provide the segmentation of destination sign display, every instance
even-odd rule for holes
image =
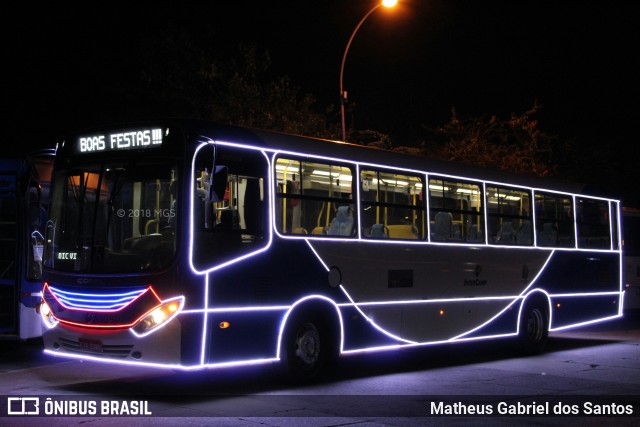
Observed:
[[[141,129],[128,131],[84,136],[78,137],[78,148],[81,153],[87,153],[109,151],[115,151],[137,149],[160,147],[163,141],[163,133],[161,128],[154,128],[152,129]]]

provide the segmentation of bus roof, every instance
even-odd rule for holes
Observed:
[[[165,119],[118,123],[82,131],[69,136],[73,138],[106,129],[127,129],[143,126],[157,126],[173,128],[178,127],[187,140],[197,141],[200,137],[209,138],[215,141],[245,144],[269,150],[285,151],[316,156],[332,157],[343,160],[416,170],[436,174],[462,177],[472,180],[479,180],[531,187],[575,194],[590,195],[596,197],[613,198],[597,189],[588,187],[583,183],[577,183],[551,178],[505,172],[500,170],[453,162],[446,162],[418,156],[345,142],[290,134],[266,130],[223,124],[204,120],[171,118]]]

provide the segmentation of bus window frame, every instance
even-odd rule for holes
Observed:
[[[358,172],[358,183],[359,187],[358,200],[360,206],[359,213],[362,234],[362,238],[373,239],[412,240],[424,241],[426,237],[426,224],[427,220],[425,196],[425,190],[426,174],[413,171],[401,170],[382,167],[360,166]],[[364,173],[375,173],[379,183],[381,174],[387,174],[407,179],[410,183],[412,177],[422,184],[420,191],[408,195],[418,199],[413,203],[404,204],[393,202],[370,200],[363,200],[363,195],[365,191]],[[365,203],[377,209],[385,209],[381,221],[377,220],[370,226],[382,225],[382,234],[370,230],[365,233],[364,208]],[[386,209],[389,208],[411,210],[412,218],[410,224],[389,224]],[[395,192],[381,190],[379,185],[376,192],[386,194]],[[418,188],[415,186],[407,185],[407,188]],[[380,214],[378,212],[375,217],[379,219]]]
[[[576,249],[576,228],[575,205],[575,195],[571,194],[551,191],[535,191],[533,195],[534,216],[534,220],[536,236],[536,247],[544,247]],[[539,196],[543,205],[549,199],[556,199],[552,202],[554,212],[552,216],[542,215],[538,201]],[[546,224],[552,224],[552,230],[555,234],[555,244],[548,244],[540,243],[545,239],[543,236],[547,231],[544,226]],[[568,211],[564,213],[564,218],[558,215],[558,200],[569,201]],[[560,226],[570,227],[570,230],[566,229],[563,233]],[[566,205],[562,204],[559,209],[566,210]],[[561,244],[564,238],[565,244]],[[546,214],[546,206],[544,211]]]
[[[489,243],[493,245],[501,245],[530,246],[534,245],[534,233],[533,210],[532,206],[533,202],[533,193],[531,189],[499,183],[485,182],[486,208],[487,234],[489,237]],[[517,209],[517,212],[513,212],[513,207],[511,203],[500,203],[510,197],[515,197],[514,194],[518,194],[520,198],[520,205]],[[505,240],[501,238],[502,228],[506,222],[512,223],[512,235]],[[498,209],[495,213],[489,209],[489,197],[495,197],[497,201]],[[528,241],[523,242],[522,232],[528,232],[522,227],[528,227],[529,236]],[[511,212],[503,211],[501,206],[508,206]],[[497,220],[497,228],[492,228],[493,219]],[[521,203],[525,195],[527,199],[526,207]],[[501,190],[504,191],[504,196],[502,196]],[[495,192],[495,196],[490,195]],[[528,224],[524,222],[528,220]]]
[[[486,213],[485,182],[481,180],[476,181],[471,179],[465,179],[457,177],[439,174],[427,174],[427,184],[428,190],[427,205],[429,229],[429,241],[432,242],[443,243],[441,242],[460,244],[482,244],[486,243],[486,224]],[[477,187],[478,192],[476,201],[480,204],[479,208],[469,205],[468,209],[460,208],[451,209],[446,206],[446,200],[461,201],[466,199],[451,197],[446,197],[445,194],[449,188],[445,185],[448,183],[462,188],[469,187]],[[448,237],[441,239],[436,236],[439,232],[435,228],[438,221],[436,217],[441,212],[452,214],[450,219],[452,227]],[[469,227],[465,227],[466,216],[469,216],[469,226],[473,221],[470,219],[474,216],[481,226],[477,229],[481,236],[475,240],[466,240],[469,235]],[[440,181],[442,185],[442,205],[434,207],[432,203],[433,200],[432,193],[438,191],[431,185],[434,180]],[[460,224],[460,237],[458,238],[455,230],[453,224]],[[459,219],[454,219],[457,214]]]
[[[189,182],[189,195],[182,196],[190,202],[190,211],[184,213],[189,216],[189,230],[188,257],[190,265],[193,271],[200,274],[220,269],[239,260],[250,257],[265,251],[271,246],[272,239],[271,224],[271,202],[268,189],[271,185],[271,162],[269,157],[264,151],[254,147],[220,143],[212,140],[200,143],[191,155],[190,175],[184,180]],[[234,179],[257,179],[260,188],[259,201],[262,216],[259,217],[259,228],[242,228],[237,224],[231,228],[216,228],[214,224],[206,225],[202,222],[209,211],[203,206],[199,206],[200,198],[203,189],[197,188],[196,182],[201,176],[196,165],[200,165],[199,155],[205,156],[208,154],[200,151],[210,149],[215,153],[215,165],[220,167],[219,160],[225,156],[239,163],[247,163],[239,160],[239,151],[250,153],[255,156],[252,161],[259,164],[261,176],[250,176],[230,169],[226,170],[227,188],[231,185],[240,185]],[[230,237],[234,240],[235,246],[225,245],[226,253],[218,254],[200,249],[200,246],[210,242],[210,240],[222,238],[223,242]],[[239,212],[239,202],[234,195],[229,195],[228,206]],[[222,209],[218,212],[210,211],[212,215],[227,209]],[[203,225],[196,230],[196,223]],[[199,213],[205,214],[200,219]],[[222,156],[219,150],[224,150]],[[203,164],[209,164],[206,160]]]
[[[325,238],[358,238],[358,233],[360,216],[357,211],[357,202],[354,194],[357,190],[354,179],[357,175],[357,168],[355,164],[344,161],[307,156],[292,155],[287,153],[280,153],[274,157],[272,166],[273,180],[274,207],[273,211],[274,219],[274,228],[276,233],[290,237],[297,236],[306,237],[310,236]],[[313,165],[322,165],[330,169],[337,167],[348,170],[351,178],[350,191],[346,193],[349,198],[308,194],[304,194],[305,176],[311,175],[303,172],[304,164]],[[285,200],[297,201],[296,205],[306,202],[323,202],[317,217],[317,221],[312,228],[304,225],[293,227],[294,223],[292,219],[292,229],[288,231],[289,226],[288,219],[284,219],[289,209],[289,203],[282,205]],[[331,205],[349,205],[353,225],[349,235],[333,235],[329,233],[331,223],[336,217],[337,211],[330,213]],[[295,162],[298,168],[295,173],[298,184],[297,193],[286,191],[290,181],[284,175],[285,183],[280,182],[278,166],[279,161]],[[337,188],[341,188],[338,181]],[[329,187],[333,187],[332,182]],[[340,180],[339,176],[336,181]],[[281,191],[283,187],[285,191]]]

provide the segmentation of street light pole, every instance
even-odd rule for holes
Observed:
[[[346,141],[345,109],[345,103],[347,96],[347,94],[343,86],[343,79],[344,67],[348,51],[353,40],[356,34],[363,23],[371,14],[381,6],[384,6],[388,8],[392,8],[397,4],[397,0],[383,0],[372,8],[360,21],[352,33],[349,39],[343,54],[340,71],[339,83],[340,87],[340,100],[341,112],[342,134],[342,141]]]

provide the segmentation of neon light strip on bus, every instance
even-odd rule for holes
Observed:
[[[269,232],[269,242],[267,246],[259,250],[216,266],[210,269],[202,271],[197,270],[191,262],[193,255],[193,223],[190,224],[191,237],[189,252],[190,266],[192,271],[198,275],[205,274],[204,294],[205,298],[205,306],[202,311],[205,313],[203,324],[201,364],[205,365],[204,360],[208,330],[207,313],[218,312],[277,310],[287,310],[280,327],[276,357],[272,358],[261,358],[242,361],[209,364],[205,366],[215,367],[240,366],[278,361],[281,349],[282,335],[288,317],[295,306],[304,301],[317,298],[322,299],[334,305],[339,315],[341,311],[336,308],[352,305],[356,308],[362,304],[389,305],[403,303],[418,303],[418,301],[378,301],[363,303],[355,303],[341,284],[341,289],[350,300],[351,304],[337,304],[333,301],[323,296],[317,295],[310,295],[302,298],[290,306],[252,307],[226,307],[208,308],[208,300],[210,280],[208,273],[221,269],[261,252],[267,251],[272,242],[272,231]],[[409,345],[426,345],[457,341],[483,339],[492,337],[462,338],[480,327],[479,326],[471,330],[449,340],[424,343],[415,343],[411,341],[404,340],[407,344],[371,347],[363,349],[344,351],[342,339],[345,334],[341,333],[341,349],[343,353],[352,353],[402,347]],[[270,170],[272,161],[265,153],[272,152],[274,157],[279,154],[294,155],[308,158],[308,154],[276,150],[262,149],[251,146],[208,139],[196,149],[196,154],[205,144],[214,143],[226,146],[259,151],[266,157]],[[374,167],[392,171],[414,172],[423,175],[427,178],[432,175],[424,172],[407,169],[399,169],[377,164],[361,163],[324,156],[313,156],[313,158],[355,165],[357,171],[360,166]],[[316,239],[327,239],[322,238],[282,235],[277,230],[272,213],[275,201],[272,195],[273,191],[271,187],[271,172],[267,178],[269,191],[269,222],[279,237],[290,239],[304,239],[312,249],[311,242]],[[466,178],[444,174],[435,174],[436,176],[482,182],[483,187],[488,183],[517,188],[528,188],[534,191],[533,196],[539,189],[519,186],[497,182],[479,180],[472,178]],[[425,241],[379,241],[361,240],[359,241],[374,244],[427,244],[460,246],[460,244],[434,243],[429,243]],[[486,297],[487,300],[512,300],[511,305],[519,299],[526,298],[525,291],[519,296]],[[196,369],[179,365],[168,365],[148,363],[141,363],[150,366],[175,367],[183,369]],[[194,216],[194,197],[192,193],[190,203],[191,222]],[[443,299],[437,302],[464,301],[468,299]],[[356,185],[356,190],[358,208],[360,203],[359,186]],[[566,195],[570,194],[546,189],[541,191]],[[612,202],[614,200],[588,196],[584,197]],[[113,361],[119,363],[140,365],[140,362],[131,362]],[[555,250],[583,250],[574,248],[556,248]],[[590,296],[595,294],[578,294],[568,294],[574,296]],[[335,240],[353,241],[355,239],[333,238]],[[551,250],[548,248],[540,248],[532,247],[528,249]],[[621,292],[607,293],[608,294],[622,296]],[[189,310],[184,313],[195,313],[201,310]],[[195,163],[192,163],[192,177],[195,171]],[[495,337],[515,335],[513,334],[495,335]],[[560,328],[565,329],[583,324],[579,324]],[[593,323],[607,319],[599,319],[587,323]],[[314,250],[323,266],[327,267]],[[489,324],[494,318],[487,321],[484,325]],[[598,252],[598,250],[589,249],[590,252]],[[77,357],[87,359],[86,355]],[[429,197],[426,201],[428,210]],[[359,231],[358,240],[362,237]],[[605,253],[612,251],[600,250]],[[477,242],[471,246],[478,246]],[[614,252],[621,252],[617,248]],[[342,332],[342,318],[340,318]],[[534,280],[527,289],[533,285]],[[500,245],[491,245],[495,247]]]
[[[315,156],[312,158],[316,159],[342,163],[355,164],[357,171],[360,165],[365,165],[371,167],[386,169],[396,171],[401,170],[404,172],[410,172],[423,174],[424,172],[407,169],[392,169],[386,166],[377,164],[351,162],[347,160],[324,156]],[[308,157],[302,153],[292,152],[277,150],[261,150],[255,147],[220,141],[216,141],[217,144],[240,148],[260,150],[263,154],[267,151],[272,151],[274,157],[279,154]],[[321,237],[315,238],[307,236],[294,236],[284,235],[278,232],[275,223],[271,224],[278,236],[287,239],[304,239],[309,245],[327,271],[329,271],[325,263],[321,259],[317,253],[310,244],[310,240],[325,239]],[[427,242],[421,241],[381,241],[361,240],[364,242],[375,244],[424,244]],[[517,300],[525,297],[524,290],[522,296],[512,297],[508,296],[494,297],[488,297],[487,300],[498,299],[513,299],[512,304]],[[508,187],[521,189],[525,187],[505,183],[489,181],[483,181],[483,186],[487,183],[496,184]],[[557,248],[553,249],[545,248],[528,247],[528,249],[551,250],[553,254],[554,250],[585,250],[587,249],[565,248]],[[371,319],[367,318],[369,322],[387,335],[402,340],[402,339],[392,334],[375,324]],[[462,337],[479,328],[476,328],[444,342],[449,342],[452,340],[458,341],[467,340]],[[437,174],[438,177],[445,177],[455,179],[462,179],[475,181],[474,179],[461,177],[453,175],[441,174]],[[394,305],[400,303],[399,301],[387,301],[385,302],[375,302],[370,304],[385,305]],[[230,265],[244,258],[242,257],[211,269],[210,271]],[[354,303],[342,285],[341,288],[345,294],[352,302],[356,308],[363,303]],[[359,186],[356,186],[356,202],[359,208],[360,201],[359,192]],[[461,246],[457,243],[430,243],[438,245]],[[333,238],[333,240],[344,241],[353,241],[353,238]],[[569,195],[569,193],[547,190],[541,190],[546,192]],[[466,301],[467,299],[444,299],[441,301]],[[611,252],[606,250],[597,250],[589,249],[590,252]],[[254,309],[260,310],[271,309],[267,307],[254,307]],[[506,245],[493,245],[490,247],[513,247]],[[579,293],[574,296],[588,296],[593,294],[583,294]],[[589,198],[611,201],[611,199],[607,199],[594,197]],[[205,321],[205,331],[203,331],[203,340],[207,334]],[[509,336],[514,334],[508,334],[504,335],[496,335],[496,337],[501,336]],[[470,338],[472,339],[491,338],[494,336],[490,337]],[[232,308],[224,308],[220,310],[235,310]],[[484,324],[489,324],[497,315]],[[534,279],[527,289],[535,283]],[[275,203],[275,199],[271,198],[271,203]],[[538,191],[539,189],[530,188],[531,190]],[[619,293],[610,293],[613,295],[619,295]],[[476,298],[468,300],[473,300],[477,301],[479,299]],[[423,345],[426,343],[419,343],[416,345]],[[375,348],[388,348],[388,346]],[[362,238],[359,232],[358,237]],[[477,246],[477,243],[470,245]],[[210,312],[207,308],[205,312]],[[366,349],[356,351],[366,351]],[[203,346],[203,355],[204,353],[204,344]],[[389,346],[393,348],[398,346]],[[192,174],[195,172],[192,169]],[[486,188],[484,188],[485,192],[486,195]],[[338,305],[343,307],[343,304]],[[410,341],[403,340],[409,343]],[[273,217],[270,219],[273,221]],[[208,289],[208,280],[207,287]]]
[[[266,251],[270,248],[273,238],[271,231],[269,233],[269,239],[267,244],[263,247],[255,251],[243,255],[205,270],[199,270],[193,265],[194,229],[193,219],[195,212],[195,196],[193,191],[190,196],[190,220],[189,237],[190,241],[189,248],[189,262],[190,268],[195,274],[200,275],[209,273],[213,271],[219,270],[228,266],[257,255]],[[191,176],[195,176],[195,159],[199,151],[206,146],[212,144],[231,145],[210,140],[203,142],[197,147],[193,156],[191,171]],[[263,150],[255,147],[233,144],[233,146],[261,152],[266,158],[269,170],[271,170],[271,163],[268,157]],[[266,181],[269,188],[272,184],[271,179],[271,174],[268,174]],[[272,220],[271,209],[269,209],[269,224]],[[269,200],[268,205],[272,206],[272,200]],[[266,193],[271,195],[271,190]]]
[[[87,310],[101,312],[116,312],[121,310],[138,299],[145,293],[151,291],[159,302],[160,299],[151,287],[134,291],[122,293],[113,293],[103,294],[74,292],[61,290],[45,283],[44,289],[49,289],[51,294],[62,307],[71,310]]]

